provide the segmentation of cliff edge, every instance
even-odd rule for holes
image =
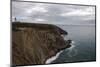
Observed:
[[[45,64],[46,60],[51,57],[57,54],[57,52],[58,52],[66,48],[69,48],[71,45],[70,46],[71,40],[65,41],[63,37],[60,35],[67,35],[68,33],[60,28],[54,25],[50,24],[43,24],[27,23],[13,22],[12,25],[12,64],[15,65],[26,65],[41,64]]]

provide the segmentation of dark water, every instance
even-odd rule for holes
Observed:
[[[72,62],[87,61],[95,61],[96,59],[96,51],[95,36],[95,25],[58,25],[59,27],[67,31],[68,32],[68,36],[65,37],[65,38],[73,40],[75,43],[71,44],[74,45],[72,47],[65,50],[61,53],[57,59],[52,62],[53,63],[59,63],[68,62]]]

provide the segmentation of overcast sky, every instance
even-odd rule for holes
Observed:
[[[54,4],[41,3],[27,2],[17,2],[13,1],[12,4],[12,22],[16,16],[17,20],[17,21],[21,21],[33,23],[45,23],[60,24],[66,24],[71,25],[69,24],[76,25],[81,25],[79,24],[84,25],[94,25],[95,23],[95,7],[93,6],[84,6],[74,5],[70,5]]]

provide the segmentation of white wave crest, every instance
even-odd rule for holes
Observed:
[[[47,62],[46,60],[45,64],[49,64],[58,58],[59,56],[64,50],[61,50],[61,51],[56,54],[57,55],[50,57],[52,58],[47,59]],[[70,48],[66,48],[65,51],[69,49],[70,50],[69,54],[70,56],[70,53],[75,46],[73,44],[76,42],[72,41],[71,46]]]
[[[75,42],[73,41],[72,40],[71,47],[67,49],[65,49],[65,51],[69,50],[69,52],[67,53],[69,57],[71,57],[76,56],[78,51],[77,50],[76,48],[75,50],[76,45],[75,47]]]
[[[57,55],[50,57],[52,58],[46,59],[48,60],[44,63],[47,64],[48,64],[57,59],[59,56],[63,51],[63,50],[59,52],[56,54]]]

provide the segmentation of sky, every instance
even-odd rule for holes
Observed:
[[[54,24],[59,24],[74,25],[95,25],[95,7],[93,6],[85,6],[73,5],[65,4],[67,5],[63,4],[57,4],[43,3],[27,2],[21,2],[15,1],[13,0],[12,3],[12,21],[14,21],[15,16],[17,20],[18,21],[32,23],[39,23]]]

